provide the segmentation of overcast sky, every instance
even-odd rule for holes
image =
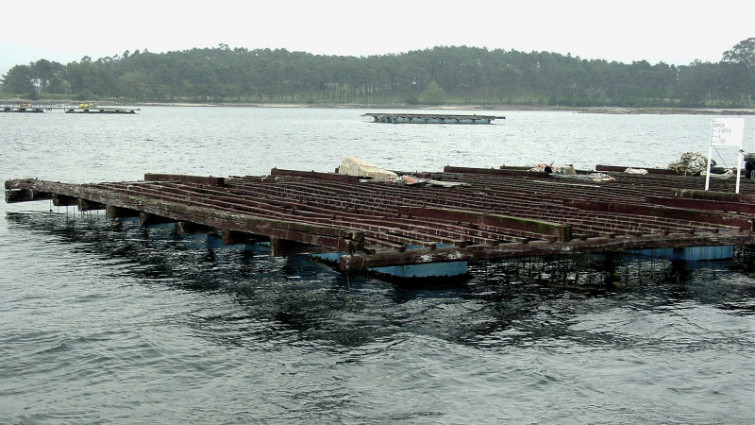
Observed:
[[[755,37],[755,1],[725,0],[706,2],[667,0],[594,0],[441,1],[408,0],[350,1],[341,0],[211,1],[136,0],[120,1],[35,0],[30,2],[6,1],[0,7],[0,75],[15,65],[46,59],[66,64],[89,55],[92,59],[146,49],[154,53],[226,44],[233,48],[282,48],[316,54],[362,56],[397,53],[440,46],[471,46],[524,51],[544,51],[568,54],[586,59],[603,59],[628,63],[640,60],[685,66],[695,60],[718,62],[724,52],[746,38]]]

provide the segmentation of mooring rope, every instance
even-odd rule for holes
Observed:
[[[346,274],[347,286],[347,291],[349,298],[349,306],[352,307],[354,306],[353,298],[352,296],[350,284],[349,272],[347,271],[344,273]]]
[[[717,146],[713,145],[713,148],[721,161],[723,163],[724,167],[725,168],[729,168],[726,164],[726,163],[723,158],[719,151],[718,152]]]

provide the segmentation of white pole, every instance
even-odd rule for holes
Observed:
[[[740,177],[741,173],[740,169],[741,169],[740,165],[742,164],[744,158],[743,155],[743,151],[741,145],[739,151],[738,149],[737,162],[737,176],[735,193],[740,193]]]
[[[710,181],[711,165],[712,147],[712,143],[709,143],[709,149],[707,161],[707,170],[705,187],[705,191],[709,191]]]

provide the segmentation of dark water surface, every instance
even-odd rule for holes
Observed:
[[[0,206],[0,424],[344,423],[349,424],[648,423],[755,424],[755,275],[740,261],[685,265],[681,274],[662,261],[637,260],[640,279],[608,289],[574,290],[554,281],[524,278],[509,263],[474,265],[471,280],[439,289],[401,286],[366,277],[345,276],[303,258],[271,259],[264,250],[210,249],[195,239],[175,236],[169,228],[142,229],[133,221],[112,222],[95,212],[84,214],[44,201]],[[687,151],[706,151],[711,117],[641,115],[623,116],[544,112],[516,112],[490,126],[384,125],[367,123],[357,110],[204,108],[148,108],[133,116],[87,116],[58,113],[0,115],[0,179],[34,177],[71,182],[137,180],[146,172],[216,175],[265,175],[272,167],[330,171],[350,154],[392,169],[437,171],[447,164],[486,167],[556,161],[589,168],[598,163],[663,167]]]

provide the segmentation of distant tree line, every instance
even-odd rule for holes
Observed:
[[[1,89],[5,97],[12,95],[31,98],[72,98],[80,100],[179,102],[286,102],[320,104],[441,104],[445,103],[494,105],[498,104],[643,107],[656,106],[711,107],[752,107],[755,103],[755,38],[748,38],[724,53],[719,63],[695,61],[685,67],[640,61],[627,64],[602,60],[588,60],[561,54],[467,47],[441,47],[404,53],[364,57],[326,56],[284,50],[231,48],[223,43],[216,47],[155,54],[145,50],[92,60],[89,56],[65,65],[43,59],[26,65],[16,65],[3,75]]]

